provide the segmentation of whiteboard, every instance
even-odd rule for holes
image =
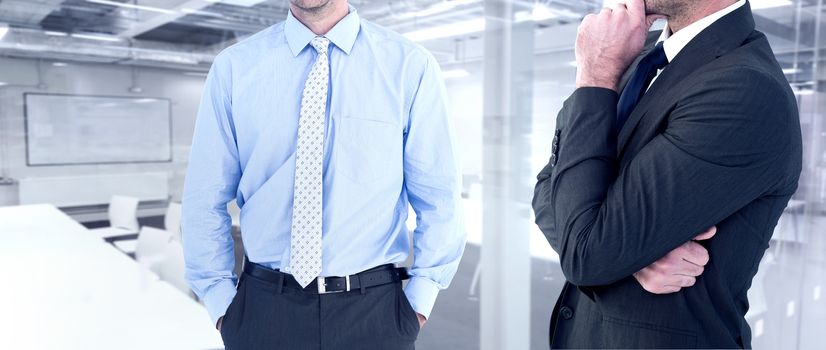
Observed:
[[[27,164],[31,166],[51,165],[157,162],[171,161],[171,105],[169,99],[27,93],[24,94],[27,153]]]

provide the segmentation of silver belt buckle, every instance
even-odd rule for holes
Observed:
[[[323,294],[338,293],[351,290],[350,277],[349,275],[345,276],[344,275],[345,281],[345,287],[346,287],[344,291],[329,291],[329,293],[326,289],[326,278],[321,276],[317,277],[317,286],[318,292],[319,294]]]

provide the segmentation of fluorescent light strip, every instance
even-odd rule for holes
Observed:
[[[245,7],[251,7],[265,1],[266,0],[206,0],[207,2],[214,3],[223,3],[225,4]]]
[[[0,24],[0,40],[1,40],[6,36],[9,31],[9,26],[6,24]]]
[[[467,70],[463,69],[456,69],[452,70],[447,70],[442,72],[442,77],[445,79],[460,78],[469,76],[470,74]]]
[[[188,8],[184,8],[180,11],[186,14],[195,15],[206,16],[211,17],[222,18],[226,17],[222,14],[211,12],[204,11]]]
[[[458,6],[476,3],[482,0],[449,0],[447,1],[442,1],[422,10],[410,12],[403,13],[396,16],[397,18],[402,19],[420,17],[424,17],[446,12]]]
[[[551,9],[546,6],[541,4],[537,4],[531,11],[520,11],[514,14],[514,21],[519,22],[532,21],[537,22],[555,18],[559,17]]]
[[[47,35],[52,36],[56,36],[63,37],[68,36],[68,33],[56,31],[44,31],[44,34]]]
[[[451,37],[474,33],[483,31],[485,28],[485,19],[483,18],[474,19],[456,22],[445,25],[432,27],[413,31],[404,34],[405,37],[412,41],[419,42],[442,38]]]
[[[764,323],[763,319],[760,319],[756,321],[754,329],[754,338],[758,338],[763,335],[764,329]]]
[[[166,14],[176,14],[176,11],[154,7],[141,5],[137,5],[128,3],[122,3],[113,1],[105,0],[86,0],[87,2],[118,7],[122,7],[127,8],[147,11],[156,12]]]
[[[111,36],[107,36],[92,34],[74,33],[70,36],[77,38],[93,40],[112,42],[116,42],[121,41],[121,39],[117,37]]]
[[[750,0],[751,9],[756,10],[765,9],[786,6],[790,6],[794,3],[790,0]]]

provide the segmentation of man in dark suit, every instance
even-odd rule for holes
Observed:
[[[551,317],[551,347],[598,348],[737,348],[750,346],[751,334],[744,316],[748,308],[747,291],[779,217],[797,187],[802,162],[801,139],[796,100],[764,36],[755,29],[749,4],[742,0],[632,0],[583,19],[577,39],[577,89],[565,103],[558,117],[550,163],[540,172],[533,202],[537,223],[559,255],[567,282]],[[647,31],[654,20],[665,17],[669,23],[656,46]]]

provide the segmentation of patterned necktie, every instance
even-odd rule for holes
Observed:
[[[617,108],[617,125],[616,130],[619,131],[623,126],[638,103],[656,75],[658,70],[663,68],[669,63],[663,47],[663,43],[659,42],[645,57],[641,59],[631,77],[628,81],[620,96]]]
[[[296,164],[295,173],[291,241],[290,272],[303,288],[305,287],[322,272],[322,172],[324,149],[325,113],[327,101],[329,76],[328,52],[329,39],[319,35],[310,42],[318,53],[305,84],[302,96],[295,160]]]

